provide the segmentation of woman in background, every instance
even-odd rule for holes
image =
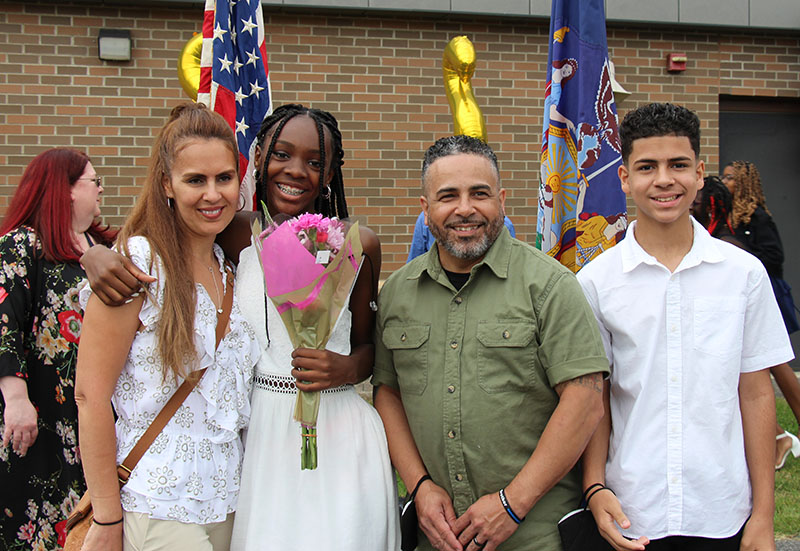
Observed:
[[[100,225],[98,220],[102,181],[86,154],[73,149],[55,148],[39,154],[26,168],[0,229],[0,383],[3,443],[0,449],[0,549],[61,549],[64,539],[64,519],[85,489],[77,438],[77,412],[74,395],[75,364],[82,323],[82,310],[77,302],[78,288],[85,276],[78,258],[94,243],[109,245],[115,233]]]
[[[733,195],[731,222],[735,236],[745,247],[762,262],[768,274],[789,335],[799,329],[790,287],[783,279],[784,252],[778,230],[768,211],[759,172],[754,164],[746,161],[735,161],[724,168],[722,180]],[[782,364],[771,369],[773,375],[799,424],[800,424],[800,384],[789,364]],[[776,436],[776,470],[782,468],[789,453],[796,457],[800,457],[800,440],[795,436],[778,425]]]
[[[739,247],[744,248],[741,242],[734,236],[733,229],[730,219],[730,215],[732,208],[732,194],[717,176],[705,176],[704,181],[704,186],[697,194],[691,209],[692,216],[706,228],[711,236],[731,243]]]

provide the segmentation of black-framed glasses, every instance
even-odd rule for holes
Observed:
[[[95,175],[97,176],[93,178],[83,177],[78,179],[81,180],[88,180],[93,182],[98,188],[102,186],[103,181],[101,176],[100,175]]]

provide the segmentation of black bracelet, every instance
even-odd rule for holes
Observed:
[[[588,508],[589,504],[590,501],[593,496],[601,491],[606,490],[610,491],[612,494],[616,495],[611,488],[601,484],[600,487],[595,490],[588,495],[589,496],[585,498],[585,508]],[[592,488],[591,486],[587,491],[588,493],[588,490]]]
[[[122,523],[124,519],[125,518],[120,518],[119,520],[111,522],[100,522],[96,520],[93,516],[92,521],[93,523],[102,526],[110,526]]]
[[[422,483],[427,480],[432,480],[431,476],[427,473],[421,477],[414,488],[411,494],[411,499],[414,499]]]
[[[507,499],[504,489],[499,490],[499,496],[502,504],[504,508],[507,513],[515,523],[519,525],[523,521],[525,520],[525,517],[519,518],[514,512],[511,508]]]
[[[591,490],[595,488],[601,488],[601,489],[605,487],[603,483],[594,483],[586,488],[583,493],[581,499],[581,503],[585,505],[588,502],[587,497]]]

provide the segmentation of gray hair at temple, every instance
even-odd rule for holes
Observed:
[[[433,145],[429,147],[424,156],[421,175],[422,183],[422,192],[426,195],[426,178],[429,167],[437,160],[444,157],[460,154],[469,154],[481,156],[485,158],[491,163],[498,182],[498,187],[500,187],[500,177],[497,157],[489,145],[479,139],[465,135],[458,135],[441,138],[436,141]]]

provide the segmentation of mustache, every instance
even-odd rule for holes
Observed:
[[[471,224],[485,224],[486,220],[482,217],[474,216],[466,217],[462,217],[458,216],[457,220],[447,222],[444,227],[451,227],[460,225]]]

